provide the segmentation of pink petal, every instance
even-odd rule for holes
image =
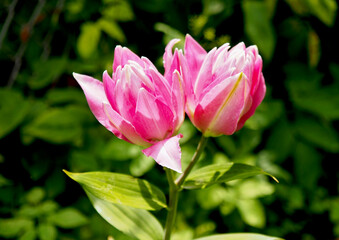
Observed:
[[[132,51],[125,47],[118,46],[115,48],[114,55],[113,68],[113,72],[115,72],[118,66],[121,65],[122,67],[126,64],[127,64],[129,60],[132,60],[143,66],[141,59],[134,53]]]
[[[247,84],[247,80],[245,75],[241,73],[225,80],[211,90],[202,100],[195,110],[194,119],[194,124],[203,132],[205,136],[218,136],[222,134],[229,135],[233,134],[236,130],[238,121],[245,104],[246,98],[245,90],[249,91]]]
[[[184,120],[185,116],[185,99],[183,81],[178,71],[175,71],[172,76],[172,88],[171,92],[172,104],[174,111],[174,122],[175,130],[173,131],[177,132],[182,124]]]
[[[261,72],[259,83],[256,91],[252,97],[252,101],[253,101],[250,109],[243,115],[239,121],[237,128],[237,130],[241,129],[245,123],[247,119],[251,117],[254,113],[256,109],[262,101],[264,98],[266,91],[266,87],[263,75]]]
[[[75,73],[73,73],[73,75],[76,80],[79,84],[84,92],[85,95],[90,108],[92,112],[96,118],[103,126],[116,135],[119,135],[118,130],[112,125],[104,111],[102,107],[103,102],[108,103],[108,100],[105,94],[105,92],[104,87],[102,82],[89,76],[84,75]]]
[[[185,43],[184,52],[192,75],[192,79],[195,79],[205,58],[207,54],[207,52],[201,47],[199,43],[194,40],[189,34],[187,34],[185,39]]]
[[[112,78],[108,75],[107,71],[106,70],[103,74],[103,83],[106,96],[110,104],[113,108],[116,108],[116,103],[113,95],[115,88],[115,83]]]
[[[173,114],[170,108],[165,104],[158,99],[153,96],[145,89],[141,88],[139,92],[135,114],[133,124],[138,132],[143,138],[148,140],[152,142],[162,140],[172,135],[173,131]]]
[[[171,65],[172,65],[173,57],[172,50],[174,45],[180,41],[180,39],[172,39],[167,45],[165,49],[165,52],[163,56],[163,60],[165,72],[164,76],[168,76],[166,75],[173,72],[174,71],[170,71]]]
[[[120,114],[113,110],[109,104],[108,104],[103,103],[103,108],[112,125],[114,125],[116,129],[118,129],[121,134],[122,135],[118,136],[120,138],[124,140],[140,146],[147,147],[151,145],[146,139],[143,139],[132,124],[123,118],[122,118]]]
[[[197,76],[197,78],[193,86],[194,86],[194,92],[198,100],[199,98],[200,100],[200,95],[204,88],[210,84],[214,79],[213,78],[212,72],[214,61],[213,61],[215,56],[216,48],[214,48],[209,52],[205,58],[203,63]]]
[[[160,165],[168,168],[180,173],[182,172],[181,163],[181,151],[179,143],[180,138],[183,138],[182,134],[180,134],[175,136],[161,141],[146,149],[142,150],[142,151],[145,155],[149,157],[150,156]]]
[[[168,106],[171,106],[171,87],[168,83],[166,79],[155,69],[150,67],[149,72],[153,80],[154,86],[154,90],[156,94],[156,97],[160,99],[164,102],[168,104]]]

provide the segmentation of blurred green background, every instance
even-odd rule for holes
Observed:
[[[279,184],[264,176],[214,186],[203,190],[183,191],[180,199],[174,239],[183,240],[215,233],[238,232],[257,232],[293,240],[339,240],[339,154],[339,61],[337,3],[333,0],[265,0],[261,1],[211,0],[37,0],[32,1],[2,0],[0,7],[0,63],[2,75],[0,82],[0,238],[25,240],[36,239],[48,240],[61,239],[106,239],[109,235],[119,240],[130,240],[108,224],[97,214],[79,185],[68,178],[61,169],[77,172],[94,171],[111,171],[130,174],[146,179],[168,192],[167,182],[163,169],[142,155],[139,148],[116,138],[96,121],[89,109],[83,93],[72,76],[72,72],[87,74],[100,79],[104,70],[112,71],[113,52],[116,45],[127,46],[140,56],[147,56],[162,71],[162,56],[166,43],[173,38],[183,38],[187,32],[208,50],[229,41],[232,46],[243,40],[247,45],[256,44],[264,60],[264,74],[268,90],[264,101],[242,130],[231,136],[223,136],[210,140],[198,167],[212,163],[232,161],[257,165],[278,178]],[[200,135],[187,120],[182,128],[183,165],[187,164],[194,151]],[[163,224],[167,211],[162,210],[154,213]],[[183,46],[183,40],[177,47]]]

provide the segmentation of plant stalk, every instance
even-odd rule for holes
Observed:
[[[181,191],[181,187],[187,177],[191,171],[193,167],[198,160],[203,150],[206,145],[207,139],[206,137],[202,136],[199,143],[197,147],[197,149],[193,156],[191,161],[185,170],[179,177],[177,180],[174,180],[174,174],[172,170],[167,168],[165,168],[166,175],[169,183],[169,199],[168,212],[165,227],[164,240],[170,240],[171,235],[177,211],[179,192]]]

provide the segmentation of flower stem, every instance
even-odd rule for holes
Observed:
[[[170,240],[170,238],[175,219],[177,211],[179,191],[181,191],[181,187],[187,177],[191,171],[193,167],[198,160],[201,154],[202,153],[207,141],[206,137],[202,136],[199,143],[196,151],[193,156],[191,161],[188,166],[185,170],[179,177],[176,181],[174,178],[173,171],[167,168],[165,168],[166,174],[169,184],[169,200],[168,213],[166,221],[165,228],[164,240]]]
[[[175,183],[179,189],[180,189],[185,180],[191,171],[193,167],[198,160],[205,147],[208,138],[207,138],[202,135],[198,145],[197,148],[197,149],[193,156],[191,161],[184,172],[175,182]]]
[[[168,213],[166,221],[165,229],[164,240],[170,240],[170,238],[177,210],[178,198],[179,192],[177,187],[175,184],[174,180],[173,171],[169,169],[165,168],[166,173],[169,184],[170,189],[169,192],[169,200]]]

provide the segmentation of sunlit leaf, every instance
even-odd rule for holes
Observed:
[[[17,237],[24,231],[32,228],[34,224],[33,220],[24,218],[12,218],[8,219],[0,219],[0,237],[11,238]]]
[[[114,204],[98,198],[96,197],[88,191],[86,192],[94,207],[101,216],[108,222],[113,226],[122,232],[137,239],[150,240],[161,240],[163,236],[163,229],[162,227],[155,217],[146,210],[129,207],[121,204]]]
[[[2,88],[0,88],[0,139],[8,134],[13,130],[21,123],[28,112],[30,108],[30,104],[26,101],[20,93],[14,90]]]
[[[86,191],[98,198],[112,203],[125,205],[132,207],[150,210],[157,210],[166,207],[166,200],[165,196],[160,189],[159,189],[145,180],[138,179],[128,175],[116,173],[104,172],[72,173],[65,171],[66,174],[74,180],[81,184]]]
[[[206,189],[199,190],[197,193],[197,201],[202,208],[207,210],[212,209],[217,207],[222,203],[223,203],[226,198],[227,200],[230,194],[227,189],[219,185],[214,185]]]
[[[309,6],[312,13],[316,16],[324,23],[329,26],[333,26],[336,17],[337,11],[337,4],[335,0],[308,0],[306,1]]]
[[[275,32],[269,16],[267,4],[263,1],[250,1],[248,0],[243,2],[243,6],[242,4],[244,15],[245,31],[247,35],[253,43],[257,45],[261,53],[265,59],[269,60],[272,58],[276,42]]]
[[[103,147],[101,154],[101,158],[107,161],[109,160],[114,161],[123,161],[135,158],[141,155],[141,148],[134,144],[129,143],[125,141],[121,141],[120,139],[113,139],[107,143],[105,147]]]
[[[241,216],[245,223],[251,226],[258,228],[262,228],[264,227],[266,223],[266,219],[265,212],[264,208],[260,201],[256,199],[248,199],[244,200],[240,199],[242,200],[238,200],[236,204]]]
[[[320,47],[320,40],[318,35],[315,31],[311,30],[308,33],[308,42],[307,47],[309,59],[309,65],[312,67],[316,67],[320,59],[321,50]]]
[[[134,14],[128,0],[104,0],[105,5],[102,11],[102,15],[113,20],[120,21],[130,21],[134,19]]]
[[[213,164],[196,170],[191,173],[187,178],[184,184],[184,188],[191,189],[205,188],[206,187],[218,183],[228,182],[233,180],[246,178],[257,175],[261,174],[270,175],[261,169],[257,167],[244,164],[234,163],[224,163],[222,164]]]
[[[57,230],[55,226],[51,224],[47,223],[40,223],[38,227],[38,231],[39,239],[42,240],[52,240],[57,239]]]
[[[236,189],[237,193],[241,199],[255,199],[269,195],[273,194],[275,189],[274,190],[274,186],[270,183],[266,181],[261,181],[257,179],[248,179],[237,186]]]
[[[88,221],[87,217],[82,214],[81,212],[74,208],[68,207],[70,208],[66,208],[62,209],[56,213],[48,217],[48,221],[59,227],[67,229],[72,228],[78,227],[84,225],[88,223]]]
[[[171,40],[175,38],[182,40],[176,44],[175,47],[179,49],[183,49],[184,47],[184,41],[185,37],[184,34],[168,25],[159,22],[154,25],[154,29],[157,31],[162,32],[165,34],[164,37],[164,41],[166,44]]]
[[[99,26],[97,24],[90,22],[85,22],[81,27],[81,32],[78,38],[77,43],[77,49],[79,54],[82,58],[87,59],[94,55],[96,53],[101,33]]]
[[[43,188],[39,187],[33,187],[26,195],[26,199],[29,203],[33,204],[37,204],[42,201],[45,196],[45,192]]]
[[[17,239],[20,240],[35,240],[37,235],[37,232],[35,228],[33,227],[32,227],[28,229]]]
[[[153,158],[149,157],[147,157],[143,154],[142,153],[139,157],[133,158],[129,166],[130,171],[133,176],[138,177],[142,176],[143,175],[147,172],[152,169],[155,164],[155,162]]]
[[[97,21],[97,25],[99,26],[101,30],[107,34],[112,38],[120,42],[125,42],[126,40],[125,34],[124,33],[117,23],[113,20],[105,19],[106,18],[102,18]]]
[[[230,233],[228,234],[222,234],[205,237],[196,239],[194,240],[283,240],[283,239],[275,237],[272,237],[264,235],[253,233]]]

